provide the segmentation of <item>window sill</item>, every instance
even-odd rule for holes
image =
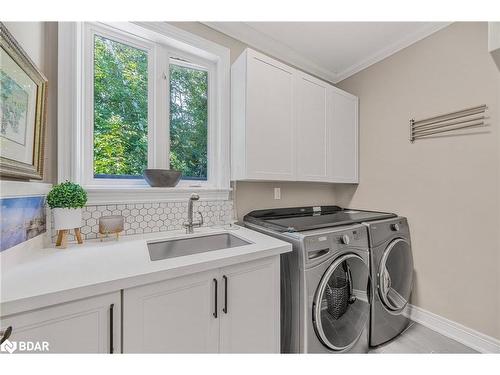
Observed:
[[[2,180],[0,183],[0,197],[3,198],[25,196],[32,196],[47,195],[53,185],[49,183],[29,181],[18,181]]]
[[[198,193],[201,200],[227,200],[231,189],[219,189],[211,187],[173,187],[169,188],[157,187],[135,186],[111,187],[91,187],[84,187],[88,194],[88,200],[87,205],[117,204],[130,203],[159,202],[167,202],[187,200],[192,193]]]

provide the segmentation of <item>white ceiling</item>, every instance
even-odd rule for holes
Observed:
[[[333,82],[337,82],[385,58],[448,25],[448,23],[432,22],[211,22],[206,24],[215,29],[242,41],[249,45],[277,58],[285,61],[320,77]]]

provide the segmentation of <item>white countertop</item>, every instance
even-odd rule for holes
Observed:
[[[200,228],[192,235],[187,235],[182,231],[173,231],[123,237],[119,241],[109,240],[102,242],[98,240],[88,240],[83,245],[71,244],[65,249],[52,248],[38,249],[23,249],[24,253],[15,262],[11,260],[15,257],[14,252],[5,251],[0,255],[2,262],[2,272],[0,280],[0,315],[5,316],[42,307],[154,282],[279,254],[291,251],[291,244],[245,228],[238,227],[238,230],[230,230],[210,228]],[[162,239],[184,238],[217,233],[230,233],[252,244],[237,247],[206,252],[151,262],[147,246],[148,241]]]

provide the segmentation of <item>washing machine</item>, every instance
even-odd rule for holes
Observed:
[[[303,260],[304,292],[302,304],[303,308],[301,323],[301,340],[300,344],[301,352],[308,353],[368,353],[368,336],[371,287],[369,269],[369,253],[367,243],[367,233],[366,228],[360,225],[350,227],[315,231],[304,233],[304,255]]]
[[[293,252],[281,255],[281,353],[344,353],[349,352],[366,353],[368,349],[368,336],[371,289],[369,268],[368,229],[360,223],[364,220],[397,217],[394,214],[346,209],[335,206],[272,209],[253,211],[245,216],[244,223],[247,227],[291,243],[293,247]]]
[[[372,289],[373,299],[370,310],[369,346],[377,346],[394,338],[407,328],[410,320],[403,314],[408,302],[413,288],[413,259],[411,247],[410,233],[407,219],[402,217],[364,223],[368,230],[368,235],[370,251],[370,271],[372,282]]]

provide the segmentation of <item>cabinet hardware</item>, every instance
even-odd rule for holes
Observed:
[[[218,303],[217,299],[218,291],[218,282],[216,278],[213,279],[214,285],[214,310],[213,314],[214,318],[217,318],[218,316],[217,312],[218,310]]]
[[[0,345],[7,340],[10,336],[12,332],[12,326],[10,326],[5,329],[6,330],[1,330],[0,333]]]
[[[224,306],[223,311],[226,315],[228,312],[228,305],[227,301],[228,293],[228,279],[226,275],[223,275],[224,283],[224,288],[225,292],[224,297]]]
[[[114,339],[113,341],[114,331],[113,323],[114,315],[114,304],[111,304],[109,309],[110,319],[109,318],[110,326],[110,354],[113,354],[114,352]]]

